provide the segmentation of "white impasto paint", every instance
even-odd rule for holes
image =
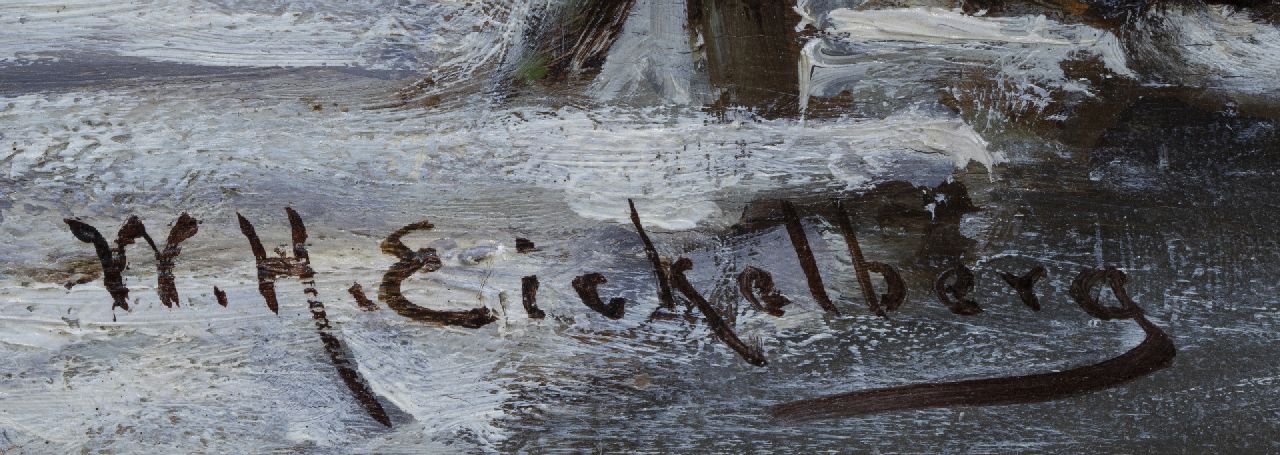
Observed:
[[[917,96],[917,92],[928,91],[960,83],[963,73],[990,71],[996,80],[1007,84],[1011,97],[1026,105],[1041,108],[1049,102],[1051,91],[1089,92],[1088,82],[1066,78],[1061,65],[1068,60],[1097,58],[1115,75],[1126,77],[1136,76],[1127,66],[1125,54],[1114,34],[1085,25],[1059,23],[1042,16],[1003,17],[980,17],[965,15],[957,9],[913,8],[870,10],[834,9],[822,15],[817,24],[827,35],[810,40],[805,46],[799,64],[801,84],[801,105],[806,106],[810,95],[832,96],[843,90],[852,90],[856,97],[874,97],[878,100]]]
[[[1169,83],[1194,84],[1232,93],[1274,97],[1280,88],[1276,82],[1280,75],[1280,27],[1253,20],[1248,12],[1222,5],[1207,7],[1176,7],[1153,12],[1139,22],[1138,32],[1137,54],[1161,70],[1162,82]]]

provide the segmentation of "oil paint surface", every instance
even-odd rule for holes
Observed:
[[[0,453],[1271,453],[1280,451],[1279,347],[1280,205],[1280,8],[1269,2],[1066,0],[495,0],[455,1],[24,0],[0,2],[0,422]]]

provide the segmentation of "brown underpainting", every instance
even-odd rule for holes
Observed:
[[[0,423],[0,453],[1268,453],[1280,451],[1280,382],[1276,374],[1280,213],[1280,3],[1262,0],[377,0],[73,0],[0,2]]]

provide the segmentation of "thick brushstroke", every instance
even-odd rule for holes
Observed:
[[[1141,309],[1134,305],[1124,286],[1127,284],[1127,276],[1121,271],[1113,267],[1108,267],[1104,270],[1088,269],[1081,271],[1073,281],[1068,294],[1090,315],[1102,320],[1125,319],[1141,317],[1142,313]],[[1107,282],[1117,300],[1121,302],[1121,307],[1110,307],[1100,304],[1097,299],[1092,296],[1092,290],[1104,281]]]
[[[263,296],[267,306],[274,314],[279,314],[279,305],[274,286],[276,277],[291,276],[297,277],[310,272],[305,257],[288,258],[283,250],[278,247],[275,251],[279,257],[271,258],[267,257],[266,251],[252,223],[239,213],[237,214],[240,230],[248,240],[255,259],[259,293]],[[294,249],[296,254],[299,246],[295,242]],[[297,227],[293,226],[295,232]]]
[[[1110,267],[1105,271],[1085,270],[1072,286],[1072,295],[1086,312],[1101,319],[1132,319],[1144,330],[1145,338],[1139,345],[1119,356],[1096,364],[1058,372],[1019,376],[937,383],[928,383],[858,391],[785,403],[771,408],[771,414],[782,421],[795,422],[856,416],[882,412],[957,406],[983,406],[1033,403],[1055,400],[1079,394],[1112,388],[1168,367],[1176,354],[1176,349],[1170,336],[1145,318],[1142,311],[1124,291],[1125,275]],[[1088,293],[1103,280],[1108,281],[1122,307],[1114,308],[1101,306]]]
[[[777,317],[782,317],[786,312],[781,308],[792,303],[788,298],[777,291],[772,276],[769,272],[755,267],[749,266],[736,276],[740,294],[751,303],[756,309]],[[754,291],[760,292],[758,298]]]
[[[673,264],[671,270],[671,275],[674,286],[702,312],[708,324],[717,337],[737,353],[750,364],[761,367],[766,366],[767,362],[762,349],[758,346],[750,346],[743,342],[706,299],[702,297],[686,278],[684,273],[692,268],[693,264],[690,259],[681,257]]]
[[[720,110],[734,106],[747,107],[766,117],[790,117],[798,114],[799,77],[797,68],[801,47],[795,25],[800,22],[800,16],[794,11],[795,2],[769,0],[688,0],[687,9],[689,28],[702,36],[704,42],[707,70],[711,85],[720,92],[720,100],[714,108]]]
[[[598,293],[598,286],[608,281],[601,273],[589,273],[574,278],[571,283],[584,305],[610,319],[621,319],[625,313],[626,299],[620,297],[612,298],[608,304],[604,304]]]
[[[669,280],[669,274],[653,244],[646,232],[642,224],[634,203],[631,199],[627,199],[630,210],[630,218],[644,246],[646,256],[651,263],[654,270],[655,277],[658,284],[658,296],[660,304],[663,308],[672,309],[675,307],[673,294]]]
[[[361,284],[357,282],[348,288],[348,293],[356,300],[358,308],[359,308],[363,311],[379,311],[380,307],[370,299],[367,296],[364,292]]]
[[[357,365],[343,343],[329,331],[327,319],[322,310],[316,318],[316,322],[320,337],[331,360],[337,369],[342,380],[371,418],[387,427],[392,427],[392,422],[366,381],[359,373]],[[322,330],[322,320],[324,325]]]
[[[831,301],[826,293],[824,284],[814,256],[809,245],[803,226],[793,204],[788,201],[782,201],[781,208],[786,221],[786,229],[808,283],[812,295],[817,303],[827,312],[838,315],[839,311]]]
[[[561,82],[568,80],[590,79],[596,75],[607,58],[609,50],[621,32],[635,0],[571,0],[542,23],[539,35],[534,41],[535,47],[516,70],[516,76],[526,81]]]
[[[478,328],[496,321],[496,317],[487,307],[479,307],[468,310],[452,311],[439,311],[417,305],[404,297],[401,291],[402,282],[420,270],[427,273],[439,270],[442,264],[434,248],[421,248],[416,251],[410,249],[400,240],[403,236],[415,231],[427,231],[435,228],[429,221],[423,220],[403,227],[392,233],[380,244],[382,253],[397,257],[399,261],[388,268],[380,285],[378,299],[383,302],[401,316],[418,321],[472,328]]]
[[[1046,269],[1042,266],[1037,266],[1020,277],[1007,272],[1000,273],[1001,278],[1015,290],[1023,303],[1028,307],[1035,311],[1041,311],[1041,306],[1034,290],[1034,284],[1046,275]]]
[[[837,212],[835,218],[847,245],[855,271],[855,275],[858,282],[866,304],[871,312],[882,317],[888,316],[880,304],[876,297],[871,283],[866,261],[864,257],[854,229],[851,223],[843,202],[837,200],[836,207]]]
[[[537,250],[536,246],[533,242],[526,238],[516,238],[515,241],[517,253],[523,254],[532,252]]]
[[[544,311],[537,306],[537,294],[539,287],[539,282],[536,275],[526,276],[521,278],[522,294],[522,303],[528,317],[534,319],[544,319],[546,315]]]
[[[342,341],[334,335],[323,302],[319,301],[315,281],[315,273],[309,262],[309,255],[305,245],[308,235],[299,213],[286,206],[286,212],[290,223],[293,257],[287,257],[282,249],[276,249],[278,258],[266,258],[262,244],[249,220],[237,213],[242,232],[248,239],[257,261],[259,284],[259,289],[272,311],[278,313],[273,283],[276,278],[287,276],[297,277],[303,285],[309,308],[318,333],[326,351],[344,383],[368,414],[376,421],[386,426],[392,426],[389,417],[364,379],[359,373],[354,360]]]
[[[906,295],[906,287],[905,282],[902,277],[895,268],[886,264],[879,262],[871,262],[867,264],[867,268],[870,272],[880,274],[886,282],[886,292],[880,295],[879,305],[887,312],[892,312],[896,311],[905,303]]]
[[[139,238],[144,239],[153,251],[156,261],[158,286],[157,291],[162,303],[168,308],[179,304],[179,297],[173,273],[177,258],[181,252],[179,244],[198,233],[198,222],[186,213],[182,213],[171,229],[163,250],[159,249],[146,231],[145,226],[137,216],[131,216],[119,230],[116,241],[116,246],[113,250],[97,229],[86,223],[72,219],[63,219],[76,237],[83,242],[93,244],[97,255],[102,265],[104,285],[113,299],[113,310],[118,307],[129,312],[128,297],[128,289],[123,280],[123,272],[127,265],[126,247],[132,244]]]
[[[114,251],[96,228],[86,223],[71,219],[63,219],[79,241],[93,244],[103,270],[103,279],[104,285],[113,299],[112,311],[117,307],[129,312],[128,295],[128,289],[124,282],[122,273],[127,264],[125,248],[132,243],[139,237],[143,237],[152,243],[140,221],[136,216],[131,216],[119,230]]]
[[[186,213],[182,213],[171,229],[166,241],[165,247],[161,250],[156,250],[155,255],[158,273],[158,287],[157,291],[163,304],[167,307],[172,307],[180,304],[180,297],[176,285],[174,273],[176,260],[181,252],[180,243],[192,237],[198,233],[198,221]],[[153,243],[151,248],[156,249]]]
[[[954,267],[943,271],[934,282],[934,289],[939,301],[949,308],[952,313],[966,316],[980,314],[983,310],[974,300],[965,297],[975,289],[975,278],[971,270],[962,264],[958,264]],[[954,277],[954,283],[946,283]]]
[[[228,306],[228,302],[226,292],[222,290],[215,285],[213,291],[218,304],[224,308]]]

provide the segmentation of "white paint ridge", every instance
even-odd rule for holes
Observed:
[[[814,94],[830,95],[846,87],[871,84],[864,79],[878,81],[893,93],[892,86],[900,80],[907,84],[939,78],[942,70],[967,67],[996,69],[998,77],[1013,85],[1013,94],[1041,106],[1047,104],[1050,90],[1090,93],[1086,82],[1068,79],[1061,67],[1062,62],[1088,56],[1099,58],[1107,69],[1119,76],[1134,77],[1119,41],[1109,32],[1084,25],[1059,23],[1043,16],[993,17],[969,16],[957,9],[917,8],[875,10],[834,9],[821,16],[820,22],[827,36],[813,39],[804,47],[799,64],[802,107],[807,107],[808,97]]]

